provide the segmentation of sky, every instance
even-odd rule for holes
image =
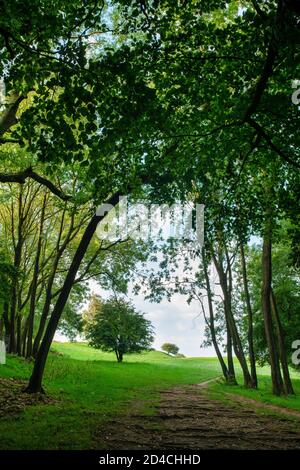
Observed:
[[[138,310],[144,313],[146,318],[150,320],[155,330],[155,340],[153,346],[155,349],[160,350],[163,343],[167,342],[176,344],[179,348],[179,352],[189,357],[210,357],[216,355],[213,347],[199,347],[203,344],[205,324],[203,316],[200,312],[200,304],[196,301],[192,301],[189,305],[187,302],[187,297],[181,294],[177,294],[173,295],[170,302],[166,299],[159,303],[156,303],[145,300],[142,292],[138,295],[132,292],[134,283],[129,283],[128,290],[128,297],[136,308]],[[104,298],[108,297],[110,293],[102,290],[96,282],[91,282],[90,287],[93,293],[97,294]],[[178,267],[175,273],[182,279],[186,276],[182,261],[178,260]],[[148,261],[149,269],[157,270],[157,263],[152,263]],[[191,258],[190,263],[197,270],[197,262],[193,262]],[[159,261],[163,260],[162,252],[158,257]],[[212,280],[215,280],[215,273],[212,269]]]
[[[199,308],[196,301],[188,305],[184,296],[177,294],[173,297],[171,302],[165,300],[160,303],[154,303],[144,300],[143,295],[133,295],[130,291],[128,295],[137,310],[145,313],[145,317],[151,321],[155,330],[155,340],[152,346],[159,351],[163,343],[167,342],[174,343],[180,348],[179,352],[188,357],[211,357],[216,355],[213,347],[200,348],[204,338],[204,320],[202,315],[199,316]],[[96,283],[92,282],[90,286],[92,293],[97,294],[105,298],[109,297],[109,292],[102,290]],[[58,332],[54,339],[60,341],[68,340]]]
[[[199,316],[199,307],[195,301],[188,305],[184,296],[180,295],[175,295],[169,303],[166,299],[158,304],[149,302],[144,300],[143,296],[134,296],[132,300],[137,309],[144,312],[147,319],[151,321],[155,328],[156,337],[154,344],[155,349],[160,349],[164,342],[174,343],[181,349],[178,351],[186,356],[191,356],[195,357],[202,356],[216,356],[213,347],[205,348],[199,348],[204,338],[204,324],[203,315]]]

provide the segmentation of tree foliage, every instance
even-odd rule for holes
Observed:
[[[111,351],[115,352],[118,362],[122,362],[124,354],[139,353],[148,349],[151,345],[153,341],[153,328],[150,321],[144,318],[143,314],[136,311],[134,307],[128,302],[121,299],[111,298],[106,301],[92,300],[91,304],[85,317],[85,334],[88,341],[91,346],[107,351]]]
[[[166,352],[169,355],[177,355],[179,351],[179,347],[175,344],[171,343],[164,343],[161,347],[162,351]]]

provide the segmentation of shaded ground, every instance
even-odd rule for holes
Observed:
[[[158,449],[184,449],[188,450],[219,449],[300,449],[300,420],[292,421],[283,417],[273,416],[260,413],[254,409],[252,404],[237,400],[235,403],[223,403],[208,397],[205,384],[199,385],[180,386],[166,391],[162,391],[160,403],[154,416],[146,416],[140,413],[137,405],[130,414],[118,420],[112,420],[96,431],[95,436],[95,444],[109,450]],[[273,410],[271,405],[270,413],[280,410]],[[265,410],[270,407],[264,406]]]
[[[38,394],[30,395],[26,393],[23,393],[23,388],[24,389],[28,382],[29,381],[25,381],[7,378],[0,378],[0,417],[14,417],[20,413],[24,410],[26,406],[30,405],[34,405],[44,403],[53,403],[57,401],[50,397],[46,395],[42,394]]]

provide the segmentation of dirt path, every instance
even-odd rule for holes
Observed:
[[[258,413],[250,406],[243,402],[238,401],[233,404],[220,402],[209,398],[205,389],[208,382],[203,384],[177,387],[166,391],[161,391],[161,400],[154,416],[144,416],[136,410],[119,420],[113,420],[106,424],[104,428],[96,430],[94,441],[104,443],[105,449],[113,450],[154,449],[184,449],[188,450],[217,449],[300,449],[300,421],[293,421],[280,417]]]
[[[255,408],[258,409],[268,410],[275,413],[275,414],[279,414],[284,416],[288,416],[296,418],[300,420],[300,415],[300,411],[279,406],[260,402],[254,399],[246,397],[233,394],[226,393],[225,396],[228,396],[231,400],[244,404],[244,406],[250,405]],[[299,422],[299,429],[300,427],[300,421]]]

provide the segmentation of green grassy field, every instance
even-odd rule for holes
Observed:
[[[130,403],[143,400],[145,413],[151,413],[153,404],[158,400],[158,390],[178,384],[195,383],[220,375],[218,364],[214,358],[175,359],[157,351],[124,357],[124,363],[118,365],[113,354],[105,353],[93,349],[83,344],[54,343],[51,354],[48,360],[44,383],[47,393],[59,399],[57,404],[30,406],[16,419],[0,419],[0,449],[80,449],[93,447],[92,437],[95,428],[101,422],[115,414],[125,413]],[[7,357],[7,365],[0,367],[0,376],[24,379],[28,378],[32,365],[25,361],[16,357]]]
[[[16,417],[4,417],[0,419],[0,449],[87,449],[99,446],[99,440],[96,444],[93,439],[94,430],[104,421],[118,414],[124,415],[132,404],[137,403],[143,413],[152,414],[153,406],[158,402],[159,390],[179,384],[187,384],[198,383],[220,375],[220,370],[216,358],[173,358],[156,351],[125,357],[124,363],[118,365],[113,354],[100,352],[80,343],[54,343],[47,364],[44,385],[48,394],[58,400],[54,403],[29,406]],[[268,367],[259,370],[261,389],[254,392],[245,390],[241,387],[230,387],[220,384],[212,384],[212,392],[219,395],[225,392],[243,394],[255,399],[300,409],[300,385],[299,374],[294,376],[294,382],[299,395],[294,398],[273,398],[270,393],[270,380]],[[18,357],[8,357],[6,366],[0,366],[0,376],[8,378],[25,379],[29,377],[32,364]]]

